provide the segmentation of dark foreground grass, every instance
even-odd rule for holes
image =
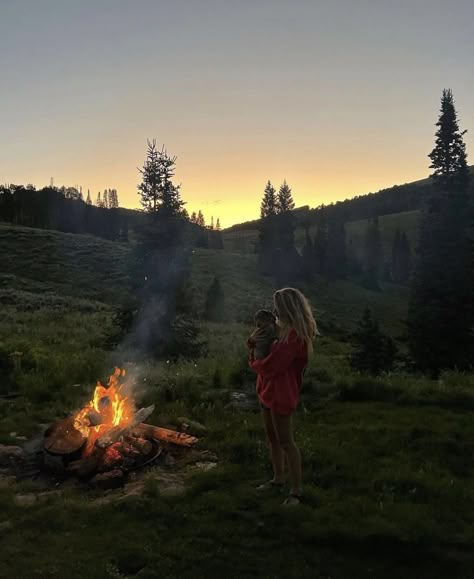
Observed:
[[[33,508],[14,506],[12,490],[0,491],[1,516],[13,525],[1,537],[0,577],[170,577],[352,577],[423,578],[470,577],[473,555],[474,480],[471,460],[474,431],[470,415],[432,408],[422,411],[383,404],[330,403],[296,417],[297,434],[304,456],[306,504],[294,510],[281,507],[282,496],[258,496],[253,487],[269,475],[259,416],[252,413],[235,413],[216,408],[203,409],[200,416],[210,430],[200,444],[218,453],[219,466],[209,472],[188,475],[186,493],[181,496],[160,496],[159,488],[149,485],[144,495],[100,506],[95,501],[98,495],[69,490]],[[184,411],[181,402],[162,408],[169,413]]]

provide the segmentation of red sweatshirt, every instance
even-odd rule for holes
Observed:
[[[265,358],[256,360],[250,357],[249,366],[258,374],[256,388],[257,394],[262,405],[280,415],[290,415],[297,405],[303,377],[303,373],[308,361],[307,347],[304,341],[292,329],[287,340],[281,340],[272,344],[270,354]]]

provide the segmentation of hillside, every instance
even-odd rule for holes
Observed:
[[[378,218],[385,258],[390,258],[393,239],[397,228],[406,233],[412,247],[416,247],[417,235],[417,225],[419,214],[418,209],[399,213],[383,215]],[[258,229],[228,229],[223,232],[224,246],[227,251],[236,252],[247,254],[254,253],[258,239]],[[367,219],[346,222],[346,235],[347,241],[352,241],[356,254],[360,257],[364,254],[365,233],[367,225]],[[297,247],[301,250],[305,240],[305,228],[300,225],[296,228],[295,237]],[[316,232],[316,225],[311,225],[309,229],[311,236]]]
[[[131,249],[128,244],[118,243],[91,236],[58,232],[48,230],[14,226],[0,223],[0,287],[41,293],[53,291],[70,296],[113,303],[117,302],[129,290],[128,263]]]
[[[432,194],[432,181],[430,177],[412,182],[394,186],[374,192],[368,193],[332,203],[325,206],[329,212],[337,211],[345,222],[350,222],[368,219],[374,216],[379,216],[417,211],[421,209]],[[296,208],[293,213],[298,222],[303,222],[310,225],[315,222],[321,205],[311,209],[307,206]],[[226,229],[226,233],[258,229],[259,219],[233,225]],[[470,172],[474,177],[474,164],[468,168]],[[471,180],[471,191],[474,195],[474,180]]]
[[[118,304],[130,289],[129,268],[132,250],[129,244],[108,241],[91,236],[56,232],[40,229],[27,228],[0,224],[0,290],[3,296],[19,291],[31,294],[44,301],[54,294],[111,305]],[[249,322],[256,309],[268,305],[275,287],[273,280],[259,275],[257,270],[256,257],[253,253],[242,254],[216,250],[197,249],[193,251],[191,283],[193,287],[198,311],[202,311],[206,291],[216,275],[222,283],[227,303],[228,319]],[[382,293],[367,290],[347,281],[306,289],[313,296],[315,306],[330,323],[352,326],[366,304],[370,302],[391,325],[394,319],[403,318],[406,289],[398,286],[387,285]],[[353,231],[356,236],[363,228],[363,224],[353,223]],[[394,221],[390,216],[387,221],[393,228]]]
[[[135,360],[126,349],[112,347],[108,340],[114,329],[114,308],[128,288],[127,268],[131,247],[86,236],[1,225],[0,363],[15,359],[20,366],[0,381],[0,444],[17,445],[42,431],[44,425],[67,415],[90,399],[94,381],[106,378],[114,365],[124,365],[136,378],[141,406],[156,405],[150,423],[182,429],[183,417],[200,424],[199,462],[156,463],[132,476],[129,487],[105,492],[89,489],[82,483],[43,476],[19,481],[0,472],[0,531],[2,535],[1,577],[9,577],[173,577],[268,576],[313,577],[316,568],[335,579],[358,577],[463,579],[472,567],[473,474],[470,461],[473,439],[471,377],[447,372],[439,382],[395,372],[379,380],[350,372],[348,333],[366,303],[370,303],[387,330],[397,338],[403,331],[407,290],[386,284],[381,292],[370,292],[349,282],[303,287],[315,307],[322,332],[305,375],[300,410],[295,417],[296,437],[303,453],[305,503],[295,511],[285,512],[280,495],[258,496],[254,488],[268,476],[267,452],[254,393],[254,375],[248,371],[245,344],[254,310],[272,302],[273,280],[257,275],[255,255],[203,249],[193,252],[191,281],[197,313],[202,312],[206,291],[215,275],[220,278],[225,295],[227,319],[219,323],[198,322],[208,348],[198,360]]]

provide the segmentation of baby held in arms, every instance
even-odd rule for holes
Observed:
[[[247,344],[253,355],[254,360],[264,358],[269,354],[272,343],[278,339],[278,330],[276,322],[276,318],[273,313],[267,310],[262,309],[257,311],[254,318],[255,329],[247,340]]]

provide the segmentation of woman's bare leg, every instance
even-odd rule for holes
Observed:
[[[262,409],[262,416],[264,424],[267,441],[270,451],[271,459],[274,473],[273,482],[282,483],[284,478],[284,462],[285,456],[282,448],[280,444],[278,436],[273,423],[271,410]]]
[[[291,416],[284,416],[271,412],[271,417],[273,425],[279,441],[279,444],[286,456],[289,472],[291,486],[290,493],[298,496],[302,496],[302,478],[301,457],[300,452],[294,441],[291,420]]]

